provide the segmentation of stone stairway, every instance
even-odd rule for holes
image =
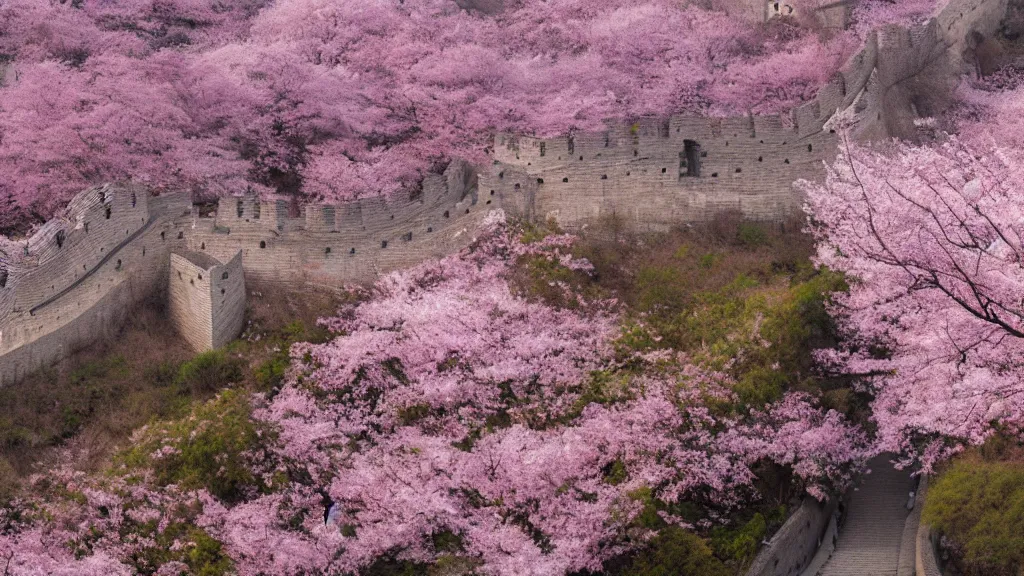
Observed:
[[[869,462],[870,473],[861,479],[856,491],[852,491],[846,503],[846,518],[840,530],[835,552],[819,572],[819,576],[897,576],[901,544],[905,523],[909,513],[906,507],[909,492],[913,485],[909,471],[896,471],[889,462],[890,456],[882,455]]]

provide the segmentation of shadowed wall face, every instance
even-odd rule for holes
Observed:
[[[244,322],[245,300],[245,288],[240,251],[226,264],[222,264],[214,258],[204,253],[181,250],[170,255],[170,276],[168,288],[168,311],[172,324],[195,351],[200,352],[220,347],[234,339],[240,332]]]

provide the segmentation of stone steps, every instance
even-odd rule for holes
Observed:
[[[869,462],[870,474],[866,475],[848,502],[845,521],[840,530],[835,552],[819,573],[820,576],[896,576],[904,527],[908,514],[906,504],[912,484],[909,471],[897,471],[888,463],[889,457],[883,455]]]

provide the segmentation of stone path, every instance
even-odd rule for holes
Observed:
[[[906,505],[912,485],[909,471],[897,471],[888,462],[889,456],[883,455],[872,460],[868,466],[872,473],[864,477],[859,483],[859,490],[852,492],[846,503],[846,518],[840,530],[835,552],[819,573],[820,576],[896,576],[904,527],[908,512]]]

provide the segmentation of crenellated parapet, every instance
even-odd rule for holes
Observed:
[[[289,284],[308,283],[336,286],[340,283],[370,281],[382,273],[416,264],[428,258],[446,255],[466,245],[472,238],[478,222],[490,209],[500,207],[492,198],[477,197],[472,185],[472,171],[466,164],[455,162],[442,174],[425,177],[421,190],[416,195],[390,198],[373,197],[334,205],[305,205],[297,216],[290,216],[284,201],[258,202],[251,198],[225,198],[220,201],[215,214],[205,217],[194,215],[192,228],[187,236],[189,249],[225,260],[241,250],[247,276],[257,280]]]
[[[419,193],[402,198],[370,198],[334,205],[306,205],[293,217],[286,202],[243,197],[223,198],[213,216],[202,216],[186,193],[152,196],[147,188],[130,184],[104,185],[78,193],[61,214],[42,226],[28,239],[0,244],[0,385],[9,383],[100,338],[116,334],[130,310],[141,300],[153,297],[169,299],[172,323],[197,350],[219,346],[237,335],[244,317],[245,277],[294,286],[313,284],[335,287],[348,283],[371,281],[380,274],[453,252],[468,244],[489,208],[499,207],[490,199],[476,200],[471,167],[455,161],[444,174],[427,176]]]

